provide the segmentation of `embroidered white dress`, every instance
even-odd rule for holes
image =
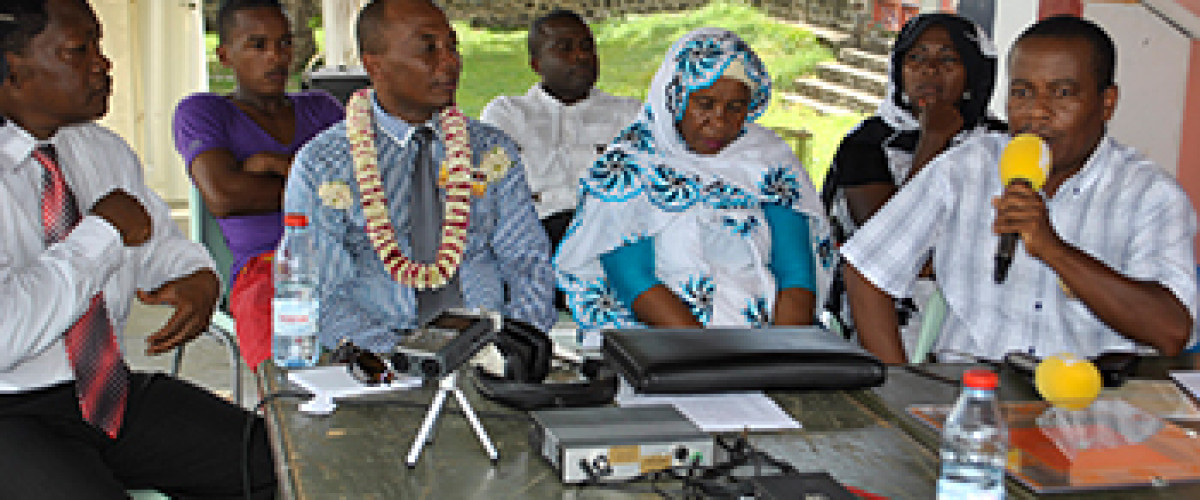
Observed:
[[[635,122],[629,125],[583,177],[578,211],[556,256],[556,275],[576,321],[583,330],[641,327],[628,304],[622,303],[612,291],[598,258],[629,242],[648,237],[653,240],[656,278],[688,304],[696,318],[707,326],[762,326],[769,323],[776,291],[775,279],[769,269],[771,240],[762,205],[774,203],[806,215],[815,262],[817,291],[825,291],[833,262],[825,215],[810,179],[787,144],[770,130],[750,122],[766,111],[771,83],[759,59],[739,37],[725,30],[705,29],[690,33],[674,44],[652,82],[649,101]],[[742,135],[714,156],[691,153],[674,126],[682,116],[689,91],[711,85],[736,59],[756,84]]]

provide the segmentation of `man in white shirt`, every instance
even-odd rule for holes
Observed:
[[[863,345],[888,363],[905,362],[890,296],[906,296],[928,250],[934,248],[935,271],[949,307],[935,351],[940,358],[963,354],[996,361],[1012,350],[1041,356],[1068,351],[1085,358],[1112,351],[1138,351],[1150,346],[1165,355],[1177,355],[1190,341],[1197,297],[1193,244],[1197,219],[1185,192],[1167,172],[1106,134],[1106,124],[1116,107],[1118,90],[1114,82],[1115,46],[1099,25],[1074,17],[1053,17],[1038,22],[1019,36],[1010,55],[1008,117],[1012,134],[1031,133],[1043,138],[1051,150],[1050,173],[1040,193],[1024,182],[1002,186],[997,165],[1010,136],[993,133],[973,138],[943,153],[901,191],[842,248],[852,311]],[[1007,278],[997,285],[992,275],[999,234],[1016,233],[1020,241]]]
[[[623,128],[631,123],[640,107],[640,102],[632,98],[613,96],[593,88],[597,77],[597,58],[593,34],[583,19],[576,13],[566,10],[555,10],[535,20],[529,29],[528,46],[531,67],[542,79],[523,96],[500,96],[491,101],[480,114],[481,121],[497,126],[518,144],[538,215],[550,237],[552,248],[556,248],[573,216],[581,176]]]
[[[275,490],[274,470],[262,419],[202,389],[165,375],[129,371],[119,347],[131,299],[174,307],[175,313],[161,329],[148,336],[146,353],[161,355],[199,336],[211,318],[220,286],[205,248],[185,238],[171,219],[167,205],[144,184],[140,162],[121,138],[92,122],[106,113],[111,89],[110,62],[100,51],[101,26],[86,0],[5,0],[0,6],[0,200],[0,382],[0,498],[124,498],[126,489],[157,489],[175,497],[273,497]],[[252,478],[244,485],[243,471]]]

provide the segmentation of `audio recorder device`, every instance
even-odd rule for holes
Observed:
[[[420,328],[405,332],[400,342],[395,345],[390,357],[392,368],[397,372],[432,379],[445,377],[465,363],[487,344],[494,341],[502,326],[502,318],[497,314],[475,309],[447,309]]]
[[[541,410],[529,412],[534,425],[530,435],[532,449],[537,450],[559,471],[562,483],[578,483],[592,480],[603,481],[619,481],[675,466],[712,466],[714,458],[714,440],[671,405],[650,405],[633,407],[602,407]]]

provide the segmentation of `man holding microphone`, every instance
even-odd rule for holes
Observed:
[[[996,173],[1011,136],[1001,133],[982,134],[949,150],[931,162],[842,248],[852,311],[863,345],[887,363],[905,362],[890,296],[906,296],[928,250],[935,247],[934,267],[949,307],[934,353],[941,359],[959,355],[995,360],[1014,350],[1041,357],[1067,351],[1086,358],[1110,351],[1132,352],[1150,346],[1165,355],[1175,355],[1190,343],[1196,304],[1196,280],[1193,248],[1197,219],[1185,192],[1169,174],[1129,147],[1106,135],[1106,125],[1116,107],[1115,46],[1099,26],[1076,17],[1052,17],[1036,23],[1019,37],[1010,55],[1008,112],[1011,134],[1032,134],[1044,140],[1050,155],[1046,182],[1008,182]],[[1009,270],[998,273],[996,251],[1002,234],[1019,235]]]

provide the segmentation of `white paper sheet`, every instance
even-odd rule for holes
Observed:
[[[1192,395],[1196,397],[1200,397],[1200,371],[1170,371],[1170,376],[1178,382],[1180,386],[1187,390]]]
[[[1176,380],[1129,379],[1119,388],[1104,388],[1101,393],[1101,398],[1118,399],[1131,404],[1149,413],[1165,419],[1176,420],[1188,420],[1193,421],[1200,420],[1200,411],[1192,401],[1187,392],[1192,392],[1185,388],[1183,382]],[[1199,374],[1193,374],[1192,378]]]
[[[1170,371],[1169,374],[1178,384],[1185,391],[1190,395],[1192,399],[1200,399],[1200,371]],[[1182,419],[1188,419],[1193,420],[1197,419],[1197,415],[1196,406],[1191,399],[1185,402],[1187,407],[1190,411],[1176,411],[1175,413],[1183,415]],[[1174,416],[1166,416],[1169,418]]]
[[[301,405],[300,410],[310,413],[327,414],[334,410],[333,400],[343,398],[413,388],[421,385],[423,380],[418,377],[400,375],[390,384],[367,385],[355,380],[348,372],[345,365],[331,365],[299,370],[288,371],[288,378],[294,383],[315,396],[309,402]]]
[[[747,392],[685,395],[646,395],[636,394],[623,380],[617,396],[617,404],[623,407],[662,404],[673,405],[685,416],[705,432],[733,432],[745,430],[760,431],[801,428],[801,424],[794,419],[773,400],[761,392]]]

